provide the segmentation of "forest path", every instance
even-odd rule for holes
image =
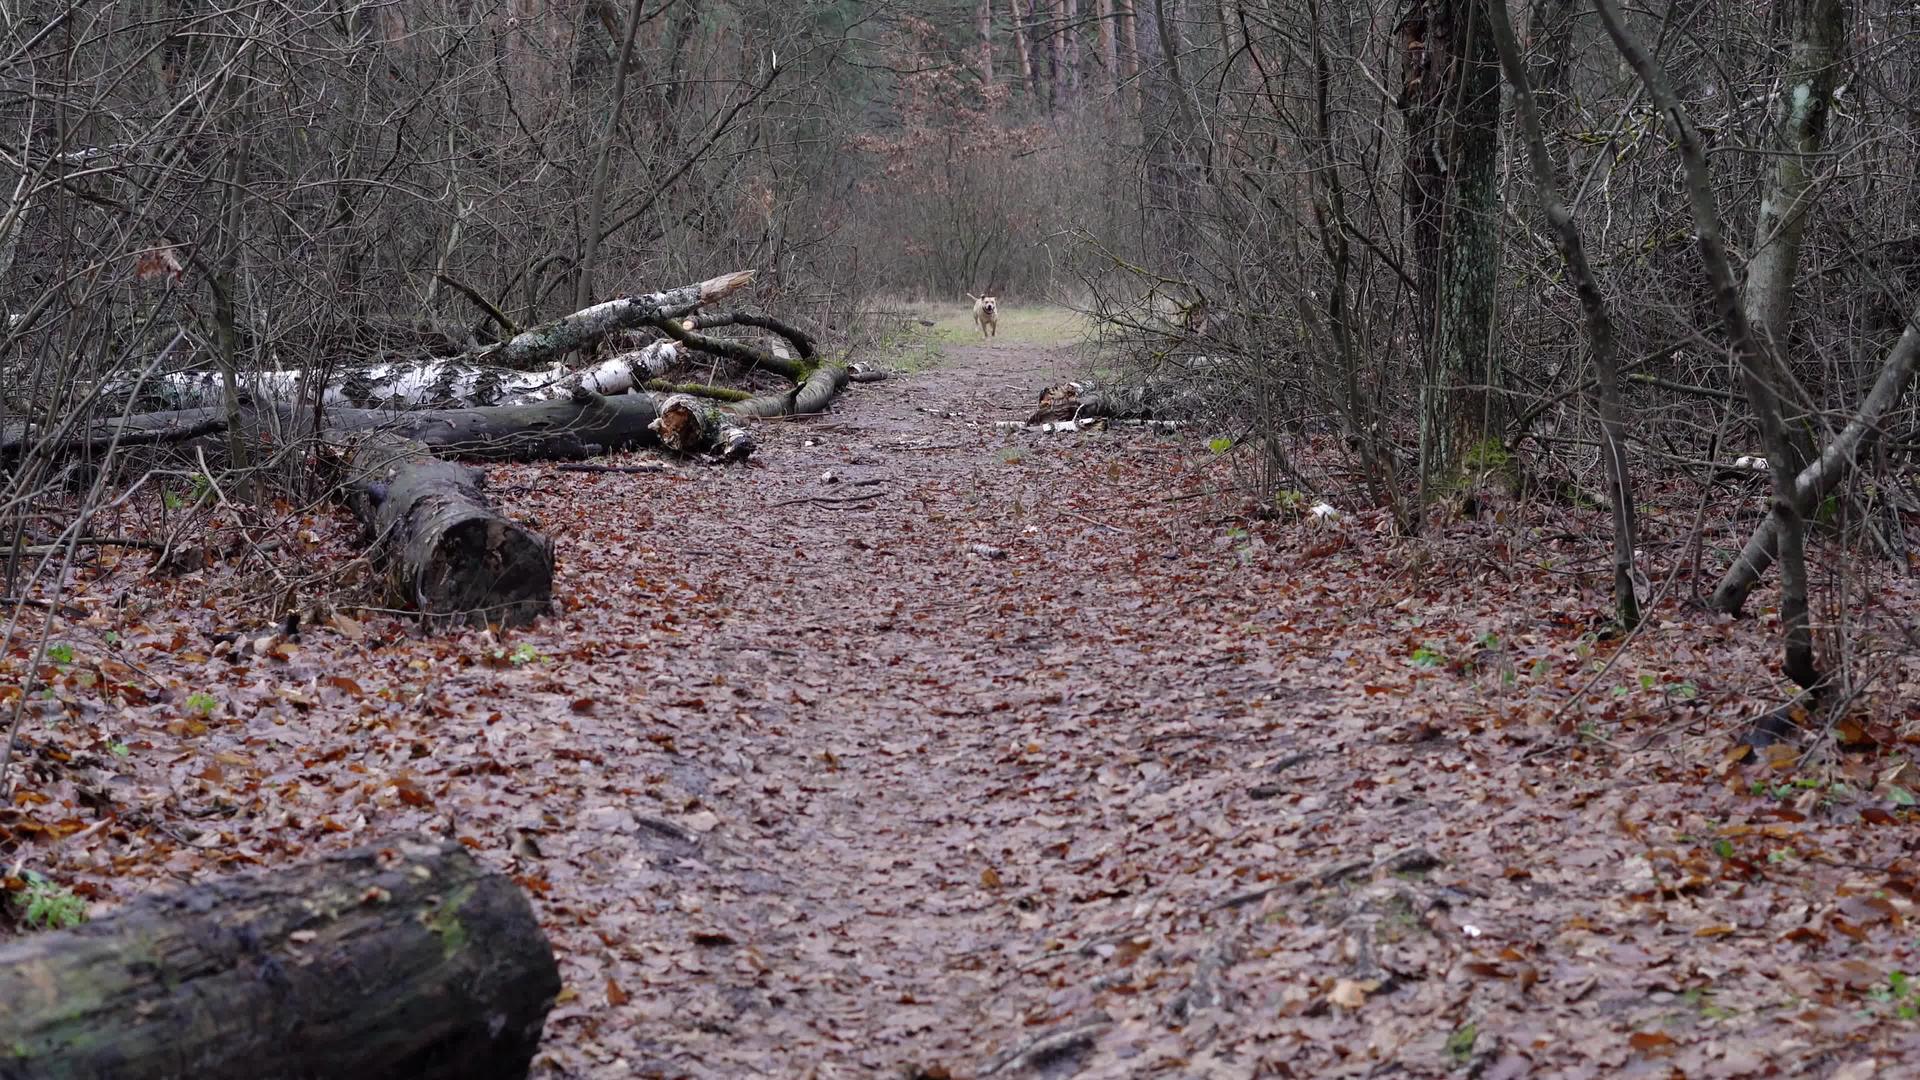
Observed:
[[[1396,548],[1361,514],[1325,527],[1237,518],[1227,462],[1196,434],[1004,432],[1074,355],[1008,338],[950,348],[940,365],[848,391],[826,418],[760,425],[764,450],[747,469],[685,465],[648,475],[558,473],[540,464],[490,469],[505,503],[559,539],[558,612],[502,643],[470,634],[366,654],[420,710],[339,739],[373,776],[363,828],[439,827],[468,838],[526,884],[560,954],[566,990],[549,1022],[540,1075],[678,1077],[1444,1075],[1469,1064],[1486,1076],[1806,1073],[1907,1036],[1864,996],[1904,958],[1901,832],[1750,794],[1697,739],[1628,755],[1628,742],[1669,738],[1702,717],[1680,679],[1751,663],[1751,643],[1718,623],[1668,623],[1587,697],[1593,740],[1545,723],[1593,674],[1605,597],[1556,573],[1516,581],[1478,555],[1497,541]],[[1794,1013],[1797,1039],[1770,1036],[1782,1006],[1822,994],[1833,1007]],[[1756,949],[1795,924],[1819,928],[1788,946]]]
[[[1258,642],[1285,620],[1198,509],[1223,477],[1203,447],[1141,433],[1009,437],[992,422],[1020,418],[1072,354],[1004,339],[950,349],[939,366],[851,392],[825,420],[770,428],[760,468],[703,474],[682,489],[700,508],[669,509],[677,493],[648,500],[586,498],[603,510],[594,527],[633,538],[597,558],[598,544],[568,545],[558,594],[598,593],[580,577],[637,575],[669,596],[684,632],[656,638],[619,696],[645,704],[649,742],[561,801],[584,808],[540,839],[548,861],[567,859],[582,878],[568,890],[592,937],[561,931],[577,1001],[563,1005],[548,1032],[561,1072],[604,1066],[703,1076],[873,1075],[876,1070],[940,1065],[965,1076],[1000,1051],[1090,1014],[1096,990],[1056,988],[1062,967],[1106,968],[1116,947],[1131,966],[1138,945],[1104,941],[1171,916],[1206,925],[1206,907],[1274,872],[1275,849],[1234,842],[1241,812],[1271,816],[1245,795],[1263,764],[1302,746],[1302,705],[1326,714],[1333,699],[1291,674],[1287,655]],[[560,641],[648,635],[653,612],[600,612],[628,630],[544,628]],[[637,485],[611,476],[586,482],[610,495]],[[592,809],[616,789],[629,812]],[[608,978],[629,1001],[608,1012]]]

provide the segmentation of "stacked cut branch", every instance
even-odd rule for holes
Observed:
[[[560,985],[555,957],[525,897],[511,881],[479,866],[460,845],[406,838],[294,868],[235,878],[139,899],[107,918],[64,932],[34,935],[0,948],[0,1076],[247,1078],[269,1076],[353,1076],[367,1078],[500,1078],[525,1076]]]

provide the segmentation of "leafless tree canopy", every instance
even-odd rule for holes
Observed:
[[[879,3],[556,0],[192,4],[148,0],[113,5],[13,4],[0,46],[0,385],[7,417],[37,424],[131,407],[123,388],[165,388],[170,370],[205,371],[237,403],[252,374],[292,368],[323,375],[385,359],[467,353],[605,297],[752,266],[775,305],[827,332],[845,331],[868,293],[1056,298],[1089,308],[1141,377],[1183,380],[1262,448],[1263,488],[1328,486],[1293,463],[1292,440],[1331,438],[1359,484],[1411,533],[1489,469],[1614,509],[1619,611],[1634,618],[1635,480],[1710,491],[1741,456],[1767,463],[1749,534],[1711,538],[1694,552],[1694,581],[1732,612],[1778,558],[1785,573],[1795,678],[1819,683],[1805,632],[1805,533],[1832,530],[1853,548],[1904,553],[1899,514],[1915,497],[1898,465],[1914,442],[1912,309],[1920,275],[1914,9],[1877,0],[1792,0],[1749,6],[1675,2],[1628,10],[1550,0],[1494,11],[1482,0],[1334,5],[1263,0],[1031,0]],[[29,454],[9,482],[18,501],[64,466]],[[253,448],[229,432],[231,466],[246,468]]]

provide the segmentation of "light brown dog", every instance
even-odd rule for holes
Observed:
[[[997,298],[991,295],[979,296],[967,292],[967,295],[974,300],[973,311],[973,319],[978,329],[987,337],[997,336]]]

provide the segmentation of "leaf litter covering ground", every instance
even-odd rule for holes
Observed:
[[[1569,537],[1492,558],[1524,532],[1465,524],[1425,547],[1392,547],[1363,513],[1329,526],[1235,520],[1225,464],[1192,438],[1132,433],[1008,437],[989,421],[1019,414],[1066,354],[1005,344],[957,350],[949,367],[852,392],[826,423],[768,425],[762,462],[749,469],[676,468],[662,475],[578,475],[536,465],[490,469],[495,492],[560,540],[559,613],[508,639],[473,631],[429,639],[385,615],[343,619],[287,643],[212,645],[208,634],[262,626],[221,565],[112,597],[138,570],[76,581],[81,624],[61,624],[55,700],[34,703],[20,786],[3,822],[12,857],[92,897],[96,913],[143,891],[418,830],[456,836],[528,889],[561,957],[565,986],[535,1071],[544,1076],[1659,1076],[1903,1076],[1919,1061],[1910,770],[1916,672],[1900,658],[1880,661],[1875,711],[1848,734],[1880,747],[1796,767],[1791,755],[1727,753],[1732,722],[1770,700],[1765,619],[1732,624],[1668,605],[1617,665],[1562,711],[1617,646],[1604,638],[1603,551]],[[352,528],[325,512],[286,529],[321,572],[350,557]],[[1583,576],[1525,570],[1548,555],[1596,570]]]

